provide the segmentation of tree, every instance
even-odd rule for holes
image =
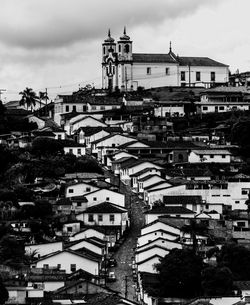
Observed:
[[[203,234],[207,233],[207,228],[205,225],[197,223],[196,219],[190,219],[190,223],[183,226],[181,230],[185,233],[191,234],[190,235],[192,242],[192,248],[194,253],[196,254],[198,250],[198,244],[197,235],[205,235]]]
[[[42,137],[38,137],[37,139],[36,137],[32,143],[32,152],[40,156],[50,155],[54,155],[58,153],[63,151],[63,146],[61,142],[57,140],[52,138]]]
[[[47,107],[47,102],[49,99],[47,92],[48,91],[42,92],[40,90],[39,94],[40,108],[41,110],[41,102],[44,101],[45,101]],[[47,113],[47,108],[46,111]]]
[[[20,105],[22,106],[26,106],[28,110],[30,107],[32,111],[38,100],[39,99],[36,94],[33,90],[33,89],[26,87],[27,88],[18,94],[22,96],[20,101]]]
[[[192,250],[186,249],[173,249],[161,260],[160,264],[156,265],[156,268],[159,273],[160,284],[159,291],[159,296],[170,297],[194,297],[200,295],[201,289],[201,273],[203,265],[202,258],[194,253]]]
[[[1,280],[0,281],[0,304],[5,304],[5,303],[9,298],[9,294],[7,290]]]
[[[225,296],[232,295],[233,283],[233,277],[232,273],[230,269],[226,267],[206,267],[202,272],[202,283],[201,283],[204,295],[207,296]]]
[[[243,246],[232,243],[223,246],[217,258],[219,268],[220,267],[228,267],[232,272],[234,281],[235,280],[249,280],[250,276],[250,250],[246,248]]]

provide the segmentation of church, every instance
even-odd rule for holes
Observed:
[[[168,53],[153,54],[145,53],[133,53],[133,43],[126,32],[125,27],[123,34],[117,42],[111,36],[110,29],[108,32],[108,36],[102,44],[102,88],[113,90],[119,89],[123,91],[130,91],[137,90],[138,86],[146,89],[167,86],[181,86],[185,87],[200,86],[207,88],[217,85],[223,85],[229,82],[229,66],[225,64],[216,61],[207,57],[182,57],[177,55],[172,51],[171,42]]]

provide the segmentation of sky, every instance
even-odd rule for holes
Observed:
[[[133,42],[133,52],[140,53],[167,53],[169,49],[169,42],[172,41],[172,51],[180,56],[205,56],[229,65],[232,74],[238,69],[242,72],[250,70],[250,37],[248,33],[250,4],[250,0],[100,0],[0,0],[1,5],[0,32],[0,89],[4,90],[1,97],[4,102],[21,99],[18,93],[28,87],[32,88],[36,92],[48,90],[48,95],[52,99],[58,94],[69,94],[88,84],[101,88],[101,44],[107,36],[110,27],[112,37],[117,40],[122,34],[125,25],[127,32]]]

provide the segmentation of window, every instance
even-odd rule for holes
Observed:
[[[169,75],[169,68],[167,68],[169,67],[165,68],[165,74],[168,75]]]
[[[241,221],[239,221],[238,223],[237,221],[237,226],[240,227],[245,227],[245,222]]]
[[[76,112],[76,105],[73,105],[72,111],[75,112]]]
[[[109,201],[110,199],[110,197],[106,197],[106,201]]]
[[[97,197],[93,197],[93,201],[97,201]]]
[[[207,112],[208,108],[207,106],[203,106],[202,108],[205,112],[206,110]]]
[[[214,158],[214,155],[210,155],[210,158]]]
[[[215,72],[211,72],[211,81],[215,81]]]
[[[69,189],[68,192],[70,193],[74,193],[74,189]]]
[[[93,214],[89,214],[88,216],[88,220],[89,222],[93,222],[94,220]]]
[[[223,155],[220,157],[225,158],[226,158],[226,155]]]
[[[224,106],[219,106],[219,110],[224,110]]]
[[[77,202],[77,207],[81,207],[82,206],[81,202]]]
[[[103,106],[100,106],[101,111],[102,110],[105,110],[105,106],[101,105]]]
[[[62,139],[62,135],[58,135],[58,140],[61,140]]]
[[[90,187],[86,187],[86,192],[90,192],[91,190],[91,188]]]
[[[92,110],[96,110],[96,106],[92,106]]]
[[[72,227],[68,227],[67,230],[67,232],[72,232],[73,231]]]
[[[105,56],[105,47],[103,47],[103,53]]]
[[[73,154],[73,149],[69,149],[69,153],[72,154]]]
[[[80,155],[81,155],[81,149],[77,149],[77,154]]]
[[[121,45],[119,45],[118,50],[120,53],[121,51]]]
[[[69,107],[70,106],[66,105],[65,110],[67,112],[69,112]]]
[[[196,81],[200,81],[201,79],[201,73],[200,72],[196,72]]]
[[[124,52],[127,53],[129,53],[130,49],[128,44],[126,44],[124,48]]]
[[[99,222],[103,221],[103,215],[99,214],[98,216],[98,220]]]
[[[242,189],[242,193],[241,191],[242,195],[247,195],[249,193],[249,189]]]
[[[186,79],[185,75],[185,71],[181,71],[181,81],[185,81]]]
[[[206,204],[205,207],[206,210],[210,209],[209,208],[209,204]]]
[[[71,272],[75,272],[76,270],[76,264],[71,264],[70,267]]]
[[[114,222],[115,218],[115,215],[111,214],[109,218],[110,218],[110,222]]]
[[[241,202],[239,201],[235,201],[235,204],[239,204]]]
[[[147,67],[146,71],[147,73],[147,75],[151,75],[151,67]]]
[[[43,268],[46,269],[50,268],[49,267],[49,265],[47,264],[43,264]]]

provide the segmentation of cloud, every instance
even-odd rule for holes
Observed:
[[[93,0],[89,1],[83,0],[21,0],[1,0],[1,7],[0,32],[0,41],[5,44],[11,46],[17,46],[26,49],[45,49],[65,47],[81,41],[87,43],[92,40],[104,38],[108,27],[115,29],[115,34],[122,33],[121,25],[128,25],[130,29],[134,28],[141,25],[151,25],[158,24],[167,19],[171,20],[192,14],[201,7],[215,5],[216,0],[212,0],[208,1],[204,0],[157,0],[153,1],[143,0],[129,0],[125,1],[117,0]]]

